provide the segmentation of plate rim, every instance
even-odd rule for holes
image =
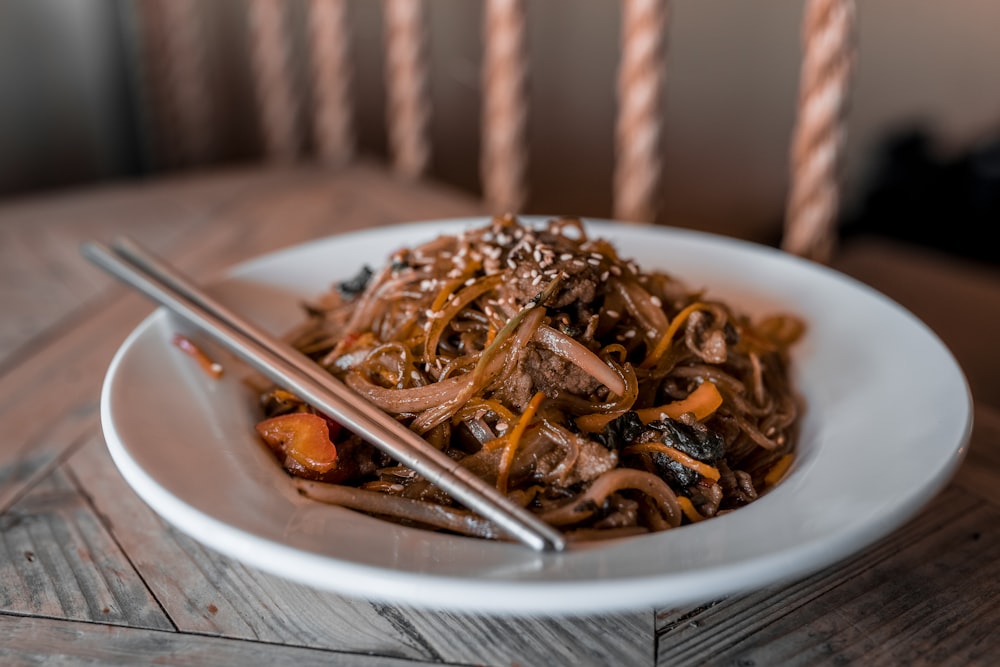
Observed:
[[[895,502],[893,511],[846,531],[852,540],[841,540],[839,548],[822,540],[783,552],[780,559],[774,553],[693,573],[670,572],[656,576],[623,577],[587,583],[583,588],[579,581],[518,580],[521,586],[530,587],[530,605],[505,595],[469,601],[469,585],[485,590],[512,584],[507,580],[484,581],[480,578],[432,576],[332,559],[341,567],[359,576],[350,583],[334,586],[291,572],[250,550],[250,557],[232,544],[246,542],[247,533],[205,513],[168,491],[132,457],[129,447],[115,427],[113,408],[116,373],[138,340],[170,315],[159,307],[130,332],[116,352],[106,374],[101,393],[101,421],[110,454],[117,468],[144,502],[169,523],[213,549],[269,573],[338,593],[416,606],[485,613],[594,613],[620,611],[664,604],[683,604],[759,588],[762,578],[768,585],[797,578],[839,561],[883,538],[918,513],[948,482],[964,458],[973,423],[972,395],[963,372],[952,354],[933,330],[902,305],[848,275],[754,242],[684,228],[660,227],[642,228],[642,232],[686,237],[801,263],[804,270],[825,272],[853,289],[860,289],[922,329],[946,356],[964,384],[965,395],[965,418],[950,456],[939,466],[934,482],[923,487],[924,502]],[[319,243],[360,239],[387,233],[429,232],[442,226],[461,226],[488,221],[488,215],[400,223],[332,235],[276,249],[230,267],[210,284],[240,279]],[[328,565],[332,557],[315,554],[251,534],[249,544],[266,543],[273,551],[304,565]],[[751,574],[745,587],[714,580],[718,569]],[[599,231],[624,224],[600,218],[584,218],[589,227]],[[394,586],[390,594],[384,586],[371,588],[370,577],[388,578]],[[425,592],[430,582],[437,587],[434,600],[428,600]],[[783,576],[774,576],[775,561],[783,559]],[[518,216],[526,222],[548,219],[553,216]],[[594,595],[606,592],[628,592],[626,596]],[[538,554],[538,558],[565,558],[561,555]],[[177,515],[189,513],[186,521],[176,522]],[[664,595],[663,586],[677,587],[668,595]],[[772,573],[761,578],[761,569]]]

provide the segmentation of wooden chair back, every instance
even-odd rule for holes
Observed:
[[[315,146],[313,159],[330,164],[348,163],[358,154],[352,99],[351,27],[348,0],[306,0],[305,41],[311,104],[305,110],[289,60],[294,38],[287,26],[288,3],[283,0],[245,0],[250,59],[266,158],[279,164],[302,158],[301,118],[309,119]],[[833,252],[839,203],[838,174],[853,57],[855,12],[853,0],[804,0],[800,94],[790,143],[789,180],[783,247],[790,252],[827,262]],[[613,218],[647,224],[655,220],[662,170],[666,45],[670,27],[668,0],[621,0],[621,50],[617,76]],[[484,201],[493,212],[519,212],[526,200],[529,53],[526,44],[526,0],[482,0],[482,96],[480,175]],[[173,126],[170,144],[181,160],[197,161],[207,146],[209,92],[204,76],[199,77],[202,53],[198,0],[147,0],[136,4],[150,78],[163,92],[157,101]],[[387,139],[392,168],[409,179],[425,175],[431,157],[428,40],[425,0],[383,0],[381,8],[384,31]]]

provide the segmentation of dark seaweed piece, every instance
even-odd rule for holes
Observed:
[[[338,284],[337,288],[342,295],[348,297],[352,297],[356,296],[364,291],[373,275],[373,270],[365,264],[355,276]]]
[[[727,321],[723,327],[723,331],[726,343],[730,346],[737,345],[740,341],[740,334],[738,330],[731,322]]]
[[[637,413],[633,411],[628,411],[613,420],[606,425],[602,433],[597,435],[597,440],[611,451],[619,451],[626,446],[632,443],[645,429]]]
[[[684,489],[696,485],[700,478],[699,473],[685,466],[671,458],[667,455],[659,452],[653,452],[650,457],[656,470],[656,474],[660,477],[675,489]]]
[[[704,463],[713,464],[723,457],[725,441],[722,435],[697,426],[692,426],[667,418],[661,421],[650,422],[647,427],[660,432],[664,443]],[[685,466],[663,453],[654,453],[651,458],[659,475],[669,483],[684,488],[697,484],[701,477],[699,473]]]
[[[722,435],[699,426],[692,426],[668,417],[662,420],[653,421],[647,424],[647,428],[651,428],[663,433],[662,442],[702,462],[713,464],[724,456],[725,442]]]

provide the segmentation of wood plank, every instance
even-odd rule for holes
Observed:
[[[985,406],[979,406],[975,412],[973,430],[966,460],[957,472],[954,482],[961,487],[1000,507],[1000,409],[995,409]]]
[[[147,628],[169,630],[173,627],[130,564],[128,558],[106,531],[87,501],[65,475],[56,470],[35,486],[0,518],[0,601],[3,611]]]
[[[181,631],[357,652],[368,652],[437,661],[529,665],[572,664],[576,665],[609,664],[625,657],[628,664],[653,662],[653,612],[599,617],[542,618],[460,615],[401,608],[333,595],[253,570],[205,549],[166,524],[144,506],[115,471],[104,447],[96,437],[67,462],[81,483],[165,611]]]
[[[98,422],[99,396],[103,377],[115,351],[125,336],[151,309],[140,296],[126,295],[114,303],[95,309],[80,321],[63,323],[67,330],[0,376],[0,496],[0,513],[36,480],[47,472],[70,447],[83,441],[85,434],[94,431]]]
[[[153,306],[122,287],[105,285],[106,291],[89,300],[87,310],[66,318],[63,302],[51,306],[60,327],[22,349],[0,381],[0,511],[34,496],[33,485],[43,490],[57,463],[72,447],[98,434],[97,405],[103,373],[121,340]],[[466,198],[409,183],[398,184],[374,170],[361,169],[333,186],[329,173],[279,175],[255,184],[245,195],[233,196],[223,211],[204,212],[196,225],[188,224],[184,234],[172,235],[156,231],[176,223],[172,215],[119,216],[101,230],[110,235],[130,225],[139,225],[155,250],[190,261],[204,275],[263,251],[374,222],[386,223],[396,214],[413,215],[417,209],[435,217],[470,213],[475,206]],[[188,540],[187,552],[199,555],[187,560],[204,581],[221,578],[230,607],[192,596],[169,597],[162,585],[157,593],[179,604],[171,610],[196,632],[234,631],[247,636],[325,645],[350,634],[347,646],[419,658],[404,642],[395,642],[389,625],[363,603],[316,600],[309,589],[289,589],[287,582],[270,579],[263,583],[229,563],[219,564]],[[61,569],[40,589],[41,600],[29,598],[35,587],[19,588],[8,596],[14,608],[30,613],[85,617],[79,599],[68,605],[59,599],[72,585],[76,569],[95,577],[83,562],[64,556]],[[52,260],[32,263],[50,282],[77,281],[82,270],[98,271],[86,266],[49,272],[49,268],[71,264],[67,251],[95,232],[95,227],[60,224],[60,242],[36,243],[40,257]],[[31,549],[15,547],[4,566],[23,569],[17,556]],[[173,196],[170,183],[157,196],[164,200],[185,196],[187,183]],[[13,531],[16,513],[13,509],[3,517]],[[38,221],[21,210],[23,227]],[[331,634],[328,624],[339,619],[338,631]],[[218,593],[219,587],[207,586],[196,591]],[[73,211],[72,198],[57,204]],[[92,284],[83,288],[82,297],[96,290]],[[101,600],[95,589],[89,603]],[[192,606],[183,614],[176,609],[187,604]],[[335,613],[314,614],[326,607]],[[102,202],[90,202],[99,211]],[[348,215],[335,216],[346,207]]]
[[[606,665],[648,665],[654,662],[655,640],[653,611],[603,615],[552,617],[538,617],[518,615],[497,616],[419,611],[379,604],[381,614],[395,618],[400,625],[434,650],[434,654],[446,662],[467,662],[476,664],[533,666],[546,667],[553,665],[595,666]]]
[[[416,220],[462,217],[483,213],[481,204],[468,196],[433,184],[398,179],[374,168],[355,167],[337,173],[336,178],[321,170],[296,170],[297,177],[274,187],[248,193],[222,211],[194,237],[186,239],[186,246],[171,248],[169,253],[176,258],[176,264],[194,277],[210,279],[223,269],[252,257],[330,235]]]
[[[163,664],[190,667],[217,667],[221,665],[265,665],[269,667],[328,667],[332,664],[348,667],[420,667],[441,664],[396,657],[332,651],[303,647],[273,645],[265,642],[240,640],[49,619],[0,614],[0,663],[7,665],[120,665],[125,666]]]
[[[188,664],[329,664],[618,664],[791,663],[853,661],[875,664],[981,662],[1000,653],[991,629],[1000,618],[1000,546],[996,532],[1000,462],[1000,412],[978,408],[971,451],[952,486],[915,521],[855,558],[804,580],[694,608],[608,616],[556,618],[498,617],[427,612],[339,597],[257,572],[209,551],[164,523],[137,499],[111,465],[98,432],[97,401],[101,377],[121,339],[153,306],[105,278],[76,255],[79,241],[125,229],[196,276],[206,278],[249,256],[329,234],[393,222],[479,213],[478,202],[443,188],[395,181],[380,170],[363,166],[336,172],[314,168],[222,174],[0,206],[0,259],[12,252],[16,259],[0,261],[0,312],[26,314],[22,321],[0,323],[0,598],[0,662],[36,662],[47,658],[129,664],[166,660]],[[959,359],[990,358],[986,338],[967,339],[962,323],[984,310],[954,297],[958,293],[994,299],[997,294],[903,272],[900,283],[889,273],[879,250],[844,264],[936,326],[941,317]],[[988,362],[975,367],[974,392],[989,403],[997,377]],[[10,279],[39,278],[30,291],[17,292]],[[993,322],[977,329],[988,338]],[[126,630],[121,624],[145,626],[145,630]]]
[[[92,419],[97,407],[102,377],[115,351],[130,330],[154,307],[147,301],[114,284],[87,302],[86,307],[68,315],[45,315],[44,322],[56,322],[43,333],[32,330],[33,340],[9,354],[7,363],[0,361],[0,484],[0,510],[53,463],[70,442],[79,442],[87,419]],[[251,174],[249,190],[234,197],[166,247],[166,238],[149,231],[150,237],[162,240],[151,248],[168,256],[198,277],[210,276],[239,261],[266,251],[345,230],[402,220],[409,216],[445,217],[473,213],[476,203],[449,190],[397,181],[375,169],[357,168],[341,175],[316,169],[279,173],[262,184]],[[120,221],[146,230],[171,224],[171,218],[155,216]],[[84,239],[68,224],[64,232],[74,248]],[[156,196],[171,200],[172,185],[166,182]],[[45,418],[29,418],[45,405]],[[64,279],[78,280],[78,270],[71,270]],[[72,200],[60,203],[69,211]],[[100,210],[100,200],[89,204]],[[99,273],[95,267],[79,268]],[[4,302],[0,302],[0,312],[6,312]],[[23,312],[16,303],[12,312]],[[64,305],[53,306],[62,313]],[[37,307],[46,308],[42,299]]]
[[[157,247],[166,247],[175,237],[182,236],[241,191],[255,189],[263,178],[275,179],[274,175],[250,173],[222,174],[202,179],[178,178],[159,183],[119,184],[16,201],[0,206],[0,312],[17,313],[16,317],[0,317],[0,363],[13,350],[26,344],[43,331],[71,313],[112,281],[88,264],[79,254],[80,241],[90,238],[110,238],[117,233],[129,233],[142,242]]]
[[[271,643],[432,659],[419,643],[397,633],[391,619],[383,618],[367,601],[347,599],[254,570],[202,546],[162,520],[138,498],[117,471],[101,439],[97,434],[66,463],[105,520],[108,529],[125,551],[167,615],[180,631],[264,641]]]
[[[840,565],[797,582],[695,608],[666,611],[658,615],[658,665],[859,663],[864,665],[989,664],[1000,655],[1000,639],[992,629],[1000,622],[1000,533],[996,532],[1000,511],[953,484],[914,521],[870,549]]]
[[[0,312],[18,314],[0,319],[0,366],[19,348],[78,309],[113,281],[79,255],[79,244],[86,239],[110,240],[114,235],[126,233],[159,252],[169,253],[178,245],[196,245],[203,229],[233,226],[221,258],[208,242],[194,267],[211,272],[260,253],[332,233],[421,218],[463,216],[481,212],[480,204],[469,196],[436,184],[401,181],[372,166],[361,165],[340,170],[308,168],[238,170],[131,185],[97,188],[74,194],[31,199],[0,206]]]

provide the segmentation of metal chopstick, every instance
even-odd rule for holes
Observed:
[[[336,419],[386,453],[446,491],[465,506],[492,521],[512,537],[538,551],[562,551],[566,543],[559,532],[526,510],[512,503],[493,487],[426,442],[418,435],[367,401],[292,347],[248,322],[201,290],[177,271],[129,239],[117,239],[111,248],[95,242],[85,243],[81,249],[84,256],[103,269],[204,331],[255,369]]]

